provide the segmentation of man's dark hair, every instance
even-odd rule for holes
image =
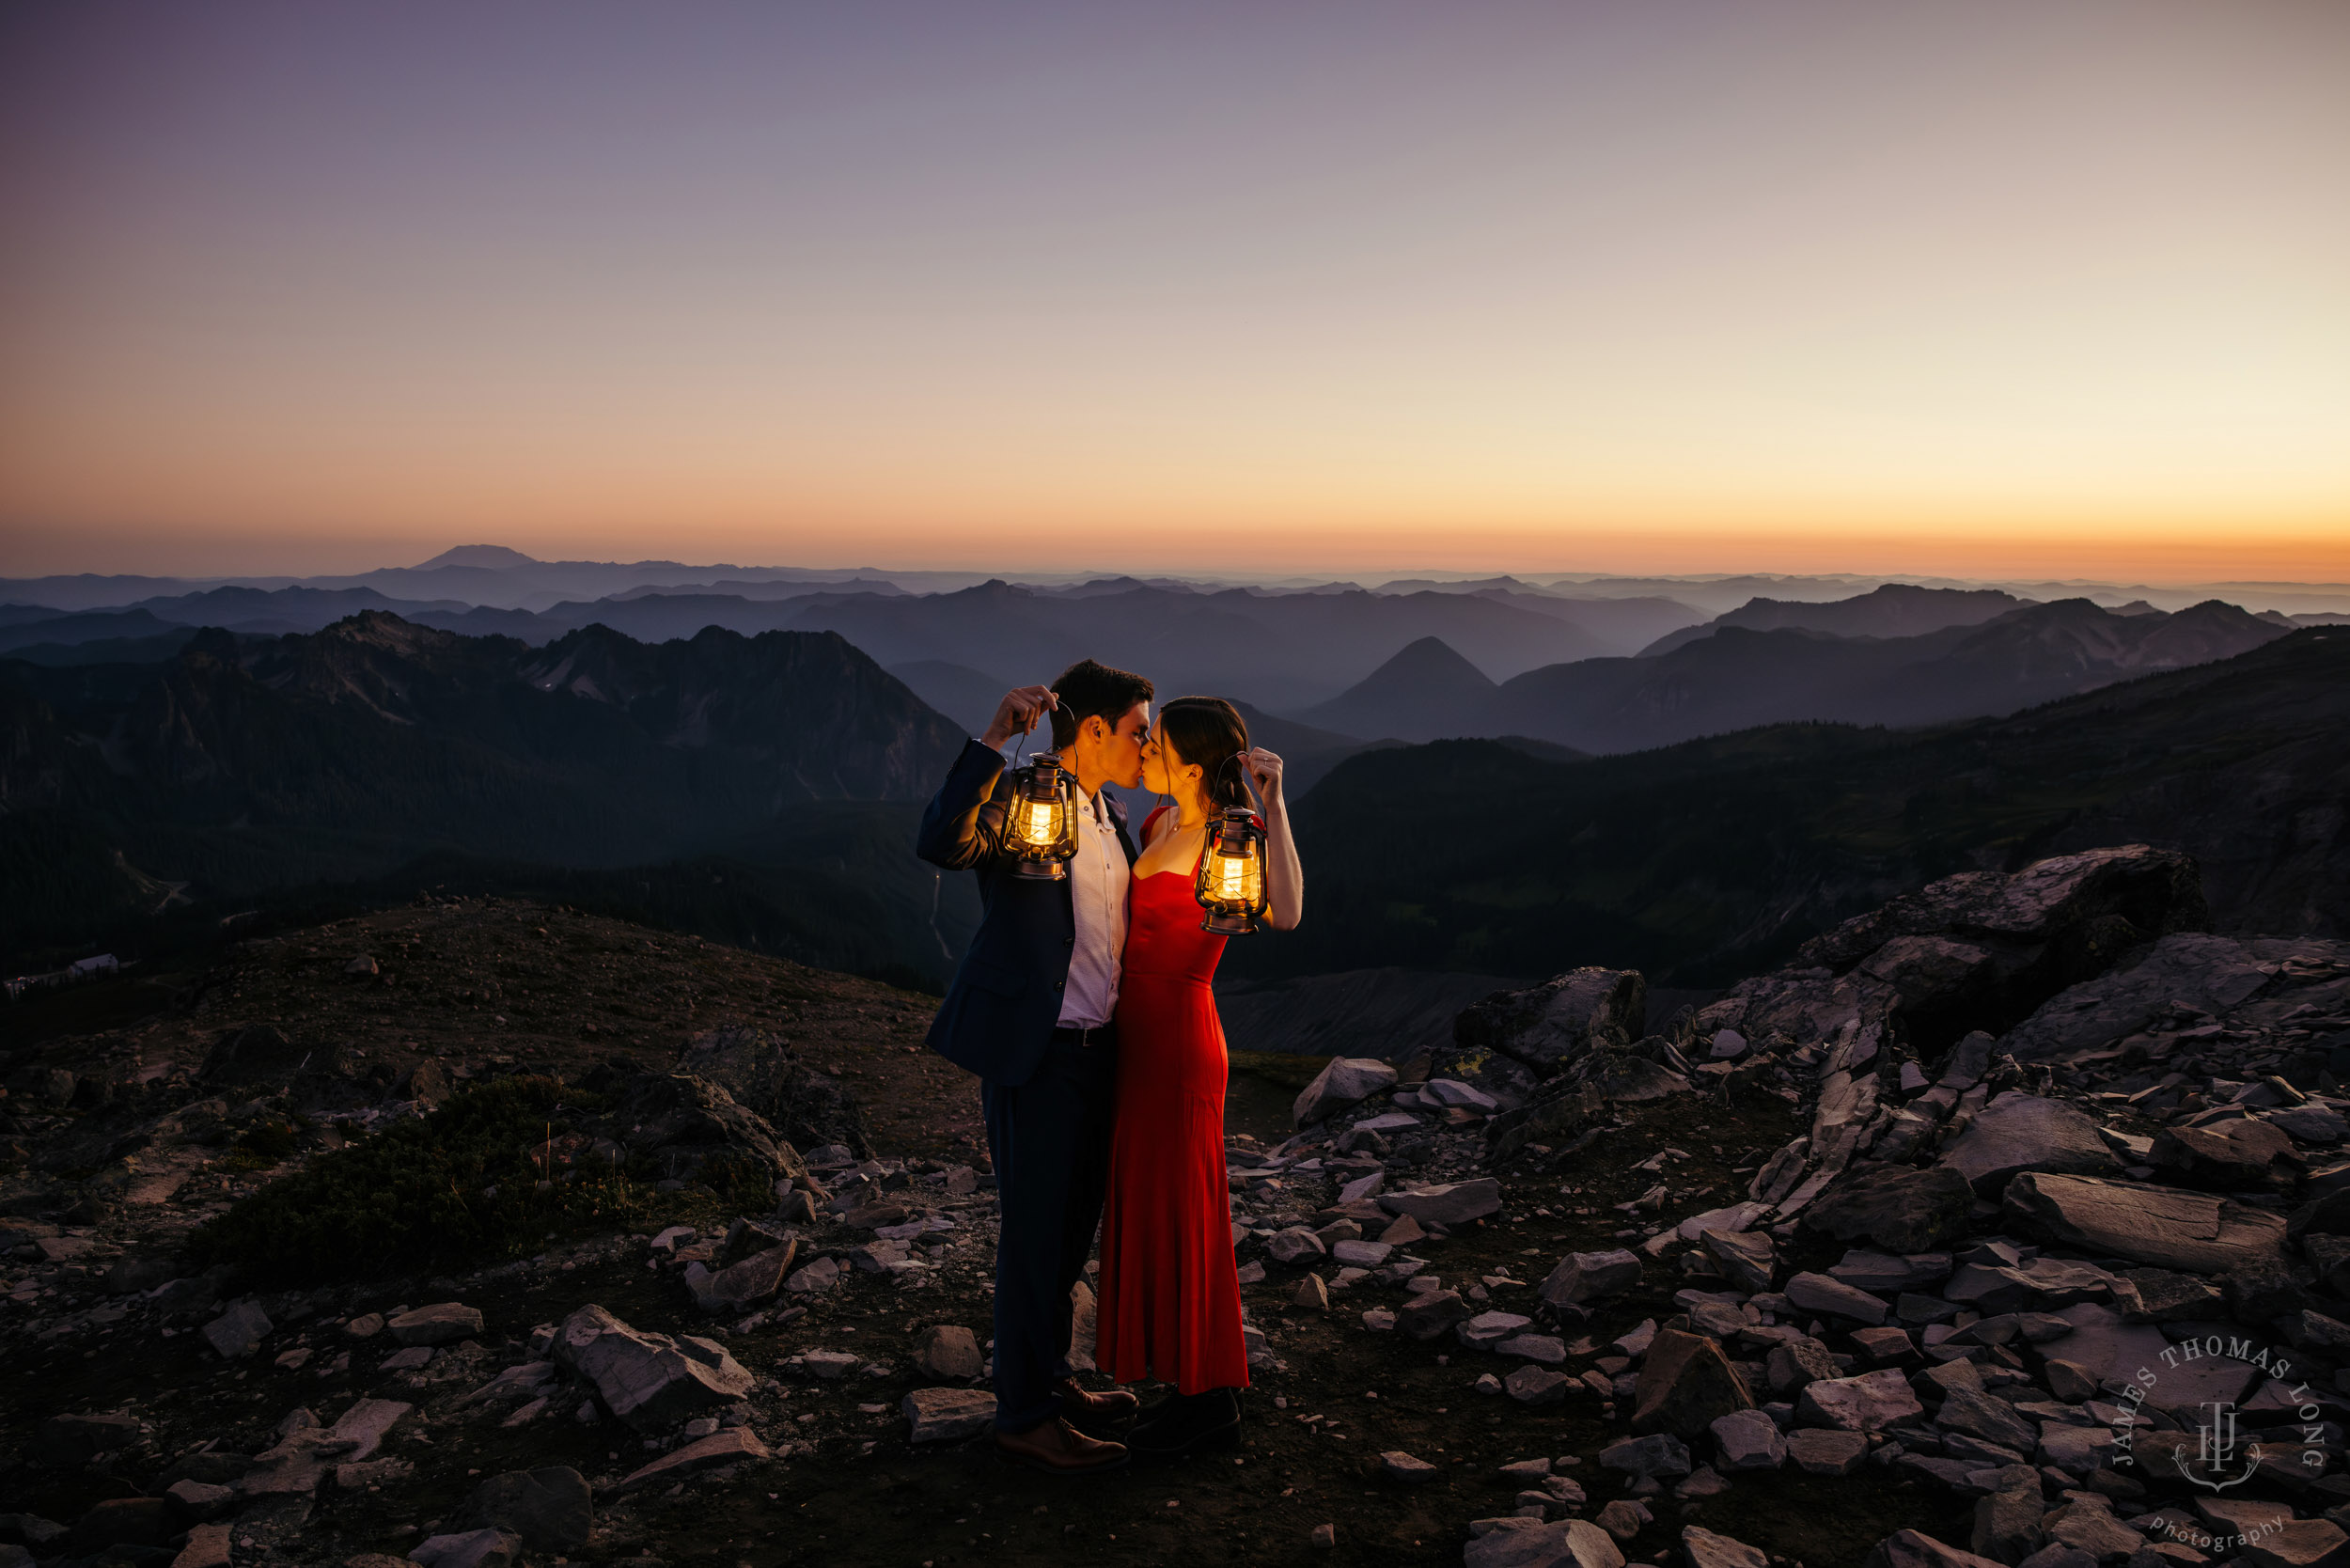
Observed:
[[[1136,704],[1150,701],[1153,696],[1153,682],[1140,675],[1108,666],[1089,658],[1071,666],[1051,684],[1060,702],[1052,713],[1052,739],[1056,750],[1072,745],[1085,718],[1099,715],[1113,728]]]

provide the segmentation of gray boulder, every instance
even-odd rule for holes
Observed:
[[[1688,1475],[1694,1467],[1686,1446],[1678,1436],[1664,1432],[1622,1439],[1603,1449],[1596,1458],[1601,1467],[1621,1471],[1635,1480],[1673,1479]]]
[[[978,1379],[983,1372],[982,1352],[973,1329],[959,1325],[932,1325],[922,1330],[915,1341],[914,1362],[925,1375],[942,1380],[967,1381]]]
[[[738,1312],[745,1308],[771,1299],[781,1291],[796,1254],[797,1240],[791,1240],[754,1254],[712,1274],[699,1263],[689,1264],[685,1278],[688,1288],[701,1310],[714,1314]]]
[[[1458,1292],[1448,1290],[1422,1291],[1396,1312],[1395,1328],[1417,1341],[1427,1341],[1437,1338],[1471,1315],[1467,1305]]]
[[[2038,1429],[2015,1412],[2008,1403],[1976,1391],[1962,1388],[1949,1391],[1935,1418],[1935,1424],[2023,1454],[2030,1452],[2038,1440]]]
[[[1619,1249],[1568,1254],[1551,1272],[1537,1289],[1542,1303],[1556,1308],[1584,1308],[1622,1294],[1638,1281],[1641,1272],[1640,1259],[1634,1252]]]
[[[1700,1032],[1731,1027],[1752,1041],[1777,1034],[1792,1040],[1844,1039],[1851,1049],[1845,1067],[1873,1053],[1891,1029],[1930,1049],[1977,1029],[2004,1032],[2067,986],[2101,974],[2131,949],[2155,936],[2207,926],[2209,919],[2194,861],[2182,855],[2136,844],[2051,857],[2014,873],[1964,872],[1902,897],[1806,942],[1790,965],[1771,975],[1748,979],[1699,1014]]]
[[[901,1411],[909,1421],[910,1440],[916,1445],[959,1440],[987,1431],[995,1419],[996,1403],[994,1393],[979,1389],[930,1388],[910,1391],[901,1402]]]
[[[1797,1273],[1787,1281],[1784,1293],[1790,1304],[1804,1311],[1874,1325],[1885,1322],[1888,1310],[1886,1303],[1878,1297],[1846,1284],[1827,1275],[1810,1272]]]
[[[1655,1100],[1692,1090],[1690,1080],[1650,1058],[1623,1051],[1603,1050],[1592,1053],[1575,1069],[1586,1085],[1606,1100],[1637,1103]]]
[[[1798,1428],[1785,1435],[1790,1459],[1804,1473],[1838,1476],[1850,1474],[1862,1463],[1869,1450],[1869,1437],[1864,1432],[1827,1428]]]
[[[870,1126],[856,1096],[839,1079],[808,1064],[785,1038],[756,1027],[737,1024],[693,1035],[678,1063],[684,1072],[724,1088],[737,1104],[763,1119],[781,1138],[799,1148],[838,1145],[861,1157],[871,1155]]]
[[[1833,1278],[1856,1288],[1880,1294],[1920,1290],[1949,1278],[1952,1261],[1948,1253],[1897,1255],[1855,1248],[1826,1271]]]
[[[1896,1254],[1923,1253],[1965,1238],[1973,1192],[1963,1175],[1944,1168],[1923,1170],[1884,1167],[1849,1172],[1803,1211],[1799,1223],[1805,1231],[1849,1242],[1867,1241]]]
[[[1999,1564],[1947,1544],[1918,1530],[1904,1529],[1880,1542],[1863,1560],[1862,1568],[2000,1568]]]
[[[1716,1448],[1716,1468],[1725,1472],[1778,1469],[1787,1461],[1785,1439],[1770,1415],[1756,1408],[1731,1412],[1716,1419],[1709,1427]]]
[[[1856,1376],[1813,1381],[1802,1388],[1797,1403],[1797,1420],[1804,1426],[1829,1427],[1850,1432],[1874,1432],[1915,1421],[1924,1410],[1900,1372],[1888,1368]]]
[[[1395,1067],[1375,1058],[1333,1058],[1292,1103],[1294,1124],[1301,1128],[1319,1122],[1393,1087],[1399,1078]]]
[[[1940,1165],[1960,1174],[1978,1196],[1996,1200],[2012,1177],[2026,1170],[2097,1176],[2120,1174],[2120,1166],[2102,1137],[2102,1124],[2071,1104],[2010,1090],[1991,1101],[1943,1154]]]
[[[387,1320],[385,1327],[400,1345],[439,1345],[479,1337],[483,1327],[483,1316],[478,1309],[455,1301],[417,1308]]]
[[[1528,990],[1496,993],[1459,1013],[1454,1022],[1454,1045],[1464,1057],[1497,1052],[1545,1076],[1596,1046],[1623,1046],[1646,1033],[1646,988],[1638,971],[1588,967],[1570,971]]]
[[[2350,1121],[2332,1107],[2312,1104],[2268,1112],[2266,1120],[2270,1124],[2281,1129],[2298,1142],[2324,1147],[2338,1145],[2350,1138]]]
[[[2044,1539],[2040,1522],[2046,1509],[2038,1474],[2027,1467],[2014,1467],[1998,1488],[1977,1499],[1970,1544],[1973,1553],[2001,1563],[2017,1564],[2040,1546]]]
[[[2165,1127],[2154,1137],[2148,1162],[2175,1179],[2230,1188],[2254,1184],[2268,1178],[2277,1161],[2293,1157],[2293,1143],[2284,1131],[2265,1121],[2246,1118],[2201,1126]]]
[[[1284,1263],[1292,1263],[1324,1255],[1327,1249],[1321,1238],[1313,1231],[1302,1226],[1292,1226],[1279,1231],[1264,1244],[1268,1255]]]
[[[2165,935],[2133,962],[2077,983],[2050,998],[2008,1034],[2004,1048],[2020,1061],[2055,1060],[2111,1045],[2170,1016],[2176,1004],[2182,1002],[2213,1014],[2226,1014],[2275,984],[2276,959],[2261,950],[2267,943],[2187,931]]]
[[[1783,1341],[1771,1348],[1765,1359],[1765,1377],[1772,1392],[1783,1399],[1793,1397],[1811,1382],[1837,1377],[1838,1371],[1830,1352],[1822,1342],[1807,1336]]]
[[[2242,1402],[2262,1375],[2258,1369],[2228,1355],[2205,1354],[2190,1359],[2177,1353],[2160,1327],[2125,1322],[2120,1314],[2097,1303],[2080,1303],[2060,1309],[2054,1316],[2074,1326],[2069,1334],[2044,1341],[2039,1348],[2050,1361],[2069,1361],[2092,1385],[2137,1386],[2145,1404],[2155,1409],[2191,1414],[2209,1402]],[[2139,1375],[2152,1372],[2151,1386]]]
[[[603,1405],[613,1416],[643,1433],[663,1430],[681,1420],[742,1400],[757,1381],[714,1341],[696,1336],[672,1337],[637,1331],[599,1306],[581,1308],[565,1319],[553,1342],[554,1360],[567,1371],[591,1384]]]
[[[664,1170],[687,1180],[713,1156],[755,1165],[777,1179],[805,1177],[807,1170],[794,1149],[762,1117],[737,1103],[723,1086],[689,1074],[643,1074],[629,1080],[611,1119],[631,1150],[644,1153]]]
[[[1713,1338],[1668,1328],[1659,1330],[1649,1348],[1637,1381],[1632,1426],[1635,1433],[1669,1432],[1685,1438],[1702,1438],[1717,1418],[1752,1407],[1754,1403],[1742,1376]]]
[[[1687,1525],[1682,1531],[1682,1545],[1688,1568],[1768,1568],[1769,1555],[1762,1549],[1695,1525]]]
[[[1700,1232],[1700,1243],[1725,1277],[1738,1289],[1750,1294],[1769,1291],[1775,1278],[1776,1254],[1773,1239],[1766,1231],[1707,1230]]]
[[[2110,1255],[2158,1267],[2200,1274],[2281,1267],[2286,1221],[2280,1216],[2209,1195],[2141,1184],[2033,1172],[2017,1175],[2005,1189],[2001,1203],[2008,1219],[2030,1232],[2096,1254]]]
[[[233,1303],[217,1318],[204,1325],[202,1333],[208,1344],[225,1359],[238,1359],[252,1353],[273,1331],[273,1325],[265,1312],[257,1302],[247,1299]]]
[[[1457,1183],[1427,1186],[1409,1191],[1384,1193],[1375,1200],[1388,1215],[1407,1215],[1422,1225],[1434,1223],[1451,1228],[1498,1213],[1503,1205],[1498,1180],[1488,1177]]]
[[[520,1537],[511,1532],[494,1529],[481,1529],[469,1531],[436,1534],[416,1544],[409,1553],[410,1560],[425,1568],[509,1568],[518,1562],[523,1546]]]
[[[1519,1367],[1503,1379],[1504,1391],[1519,1403],[1536,1406],[1562,1403],[1575,1382],[1564,1373],[1546,1366],[1529,1363]]]
[[[592,1489],[578,1470],[567,1466],[550,1466],[529,1471],[508,1472],[480,1482],[462,1506],[456,1523],[465,1527],[500,1529],[520,1537],[525,1548],[547,1550],[570,1549],[587,1544],[592,1529]]]
[[[1464,1549],[1464,1568],[1624,1568],[1625,1560],[1616,1543],[1600,1527],[1580,1518],[1547,1523],[1532,1520],[1505,1519],[1496,1522],[1501,1526],[1469,1541]]]

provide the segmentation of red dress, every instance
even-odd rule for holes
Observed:
[[[1202,931],[1191,871],[1166,871],[1134,878],[1116,1016],[1119,1059],[1111,1160],[1103,1226],[1095,1358],[1102,1372],[1120,1383],[1156,1378],[1187,1394],[1249,1384],[1224,1156],[1223,1123],[1228,1058],[1210,982],[1226,939]],[[1144,823],[1145,842],[1158,813]]]

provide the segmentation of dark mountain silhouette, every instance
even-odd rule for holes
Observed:
[[[1504,682],[1487,714],[1485,734],[1519,733],[1598,753],[1636,750],[1769,723],[1812,721],[1908,726],[2008,713],[2140,674],[2232,656],[2286,634],[2283,628],[2216,601],[2170,615],[2122,616],[2079,599],[2018,608],[1979,626],[1954,626],[1913,638],[1845,638],[1806,630],[1754,631],[1733,626],[1654,658],[1590,660],[1532,671]]]
[[[96,611],[33,617],[0,626],[0,652],[39,645],[66,646],[102,639],[117,641],[158,636],[175,630],[177,623],[161,619],[146,608],[118,611]]]
[[[1317,973],[1380,965],[1536,975],[1587,964],[1641,966],[1663,984],[1713,985],[1783,959],[1806,937],[1903,890],[1963,869],[2013,869],[2049,854],[2138,840],[2193,853],[2222,928],[2277,933],[2350,934],[2350,635],[2311,629],[2226,660],[2138,679],[2000,718],[1906,732],[1823,725],[1782,725],[1630,755],[1556,765],[1493,741],[1447,742],[1350,758],[1297,806],[1301,855],[1313,870],[1314,917],[1278,943],[1235,944],[1226,962],[1238,979]]]
[[[10,943],[65,936],[76,919],[125,912],[147,896],[133,876],[181,886],[187,899],[252,898],[307,885],[384,877],[428,853],[558,867],[616,869],[708,856],[823,871],[816,886],[866,882],[864,899],[896,905],[896,946],[909,962],[941,969],[941,940],[932,926],[938,883],[909,853],[914,818],[964,740],[960,730],[838,635],[779,632],[750,639],[720,630],[653,647],[593,627],[536,650],[509,638],[469,638],[370,611],[315,634],[250,644],[207,631],[166,665],[46,669],[21,663],[0,665],[0,857]]]
[[[1490,678],[1439,638],[1431,635],[1412,643],[1345,693],[1299,715],[1302,720],[1337,730],[1421,742],[1449,735],[1495,734],[1500,688]]]
[[[1920,635],[1953,626],[1982,624],[2026,603],[2013,594],[1995,589],[1966,590],[1888,583],[1855,598],[1822,603],[1757,598],[1708,622],[1673,631],[1641,651],[1644,657],[1658,655],[1731,626],[1754,630],[1807,630],[1839,636],[1895,638]]]
[[[34,643],[8,650],[4,657],[44,666],[76,666],[104,664],[159,664],[176,656],[201,630],[195,627],[172,627],[144,637],[102,637],[87,641]]]

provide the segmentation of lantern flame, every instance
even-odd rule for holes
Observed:
[[[1026,842],[1041,847],[1053,845],[1059,836],[1057,821],[1059,809],[1057,802],[1028,802],[1026,807],[1023,836]]]

